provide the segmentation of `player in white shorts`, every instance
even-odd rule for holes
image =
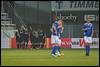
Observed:
[[[89,56],[90,52],[90,46],[92,43],[92,39],[94,27],[92,23],[90,23],[91,21],[89,18],[86,23],[83,25],[82,30],[84,30],[84,39],[86,43],[86,56]]]
[[[52,32],[51,38],[52,50],[52,55],[55,56],[56,56],[56,49],[58,49],[59,56],[60,54],[60,47],[61,43],[60,34],[62,33],[62,29],[60,24],[59,21],[55,21],[52,26],[52,30],[51,28]]]

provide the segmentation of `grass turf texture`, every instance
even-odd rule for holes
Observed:
[[[85,49],[65,49],[63,50],[64,56],[59,57],[55,57],[57,58],[51,56],[51,49],[1,49],[1,66],[99,66],[99,49],[91,49],[91,51],[90,56],[85,56]]]

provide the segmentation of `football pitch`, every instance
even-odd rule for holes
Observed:
[[[63,50],[64,56],[59,57],[55,57],[51,56],[51,49],[1,49],[1,66],[99,66],[99,49],[91,49],[90,56],[85,56],[85,49],[65,49]]]

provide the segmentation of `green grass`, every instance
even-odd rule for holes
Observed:
[[[91,51],[90,56],[85,56],[85,50],[83,49],[64,49],[63,54],[64,52],[64,56],[58,57],[55,58],[50,55],[51,51],[51,49],[1,49],[1,66],[99,66],[99,49],[91,49]]]

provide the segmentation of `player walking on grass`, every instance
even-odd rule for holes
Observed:
[[[83,27],[82,25],[82,29],[84,32],[84,39],[86,43],[86,48],[85,46],[86,50],[86,56],[89,56],[90,52],[90,46],[92,43],[92,39],[94,28],[93,24],[92,24],[90,19],[88,19],[86,23],[84,23]]]

